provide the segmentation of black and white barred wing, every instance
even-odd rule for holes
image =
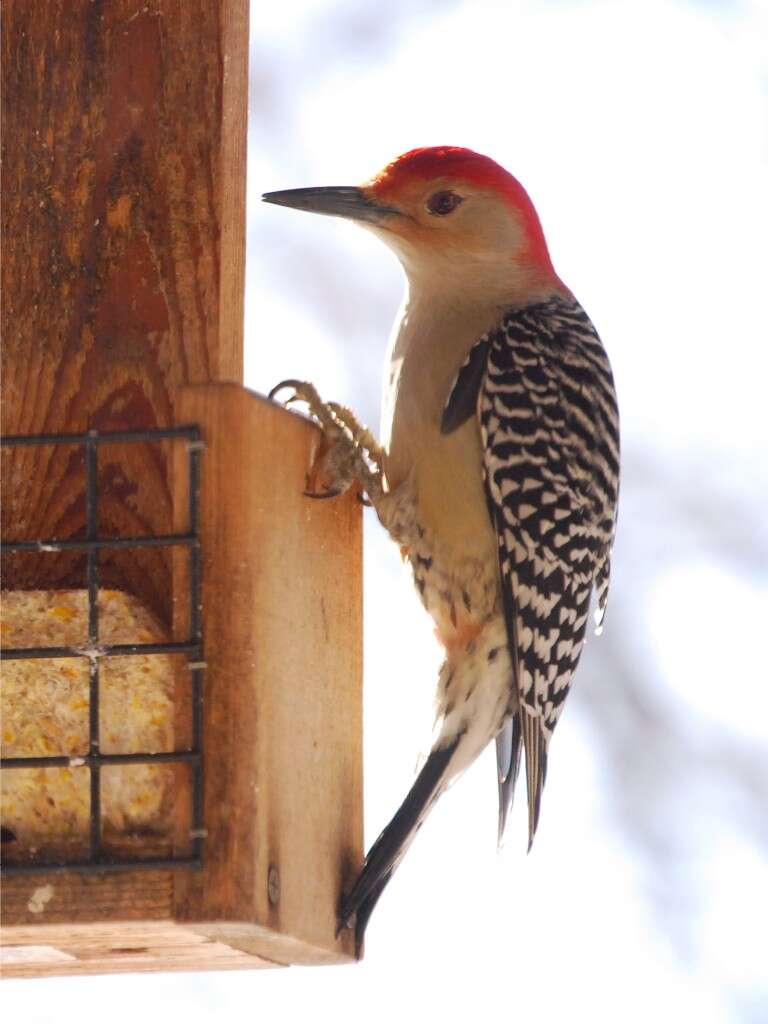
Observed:
[[[575,301],[558,299],[507,314],[499,328],[489,336],[487,360],[478,403],[487,495],[498,538],[502,598],[519,699],[519,727],[526,758],[530,839],[537,826],[546,769],[548,746],[582,649],[592,587],[598,585],[601,607],[607,595],[608,556],[614,532],[618,477],[618,422],[612,378],[607,358],[591,323]]]
[[[497,535],[502,601],[520,708],[497,741],[500,775],[500,832],[504,825],[516,775],[521,739],[526,758],[530,839],[535,833],[546,772],[547,750],[582,649],[592,588],[597,587],[599,609],[604,608],[608,588],[609,554],[614,533],[618,482],[618,421],[612,377],[607,357],[587,316],[575,300],[557,299],[506,313],[499,327],[480,340],[458,374],[443,420],[443,429],[452,429],[467,411],[467,390],[474,390],[482,440],[486,495]]]

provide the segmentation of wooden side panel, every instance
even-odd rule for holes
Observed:
[[[244,274],[248,0],[66,0],[5,0],[2,6],[2,291],[2,430],[8,433],[138,429],[173,423],[176,387],[187,382],[242,379],[242,327]],[[73,449],[38,448],[9,451],[3,457],[4,494],[2,528],[7,539],[75,536],[84,527],[85,511],[80,454]],[[112,447],[100,453],[101,528],[103,533],[146,534],[165,531],[171,515],[167,449],[157,445]],[[129,551],[103,557],[103,581],[131,590],[166,621],[170,618],[170,561],[165,552]],[[83,556],[64,553],[45,557],[21,555],[6,561],[3,586],[12,588],[82,586]]]
[[[51,874],[28,876],[10,876],[2,881],[2,939],[4,944],[12,941],[10,936],[16,926],[27,926],[31,929],[69,923],[75,927],[82,922],[99,922],[143,920],[163,921],[173,917],[173,873],[169,871],[138,871],[103,875]]]
[[[305,474],[320,433],[310,422],[234,385],[214,385],[183,389],[178,404],[180,419],[201,425],[204,437],[202,511],[204,647],[207,662],[205,704],[205,819],[208,832],[203,873],[177,879],[177,917],[194,923],[205,934],[280,960],[323,962],[352,956],[351,935],[335,939],[336,910],[342,885],[348,884],[362,860],[361,511],[354,494],[332,501],[314,501],[303,496]]]

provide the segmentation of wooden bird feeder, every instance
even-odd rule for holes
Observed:
[[[2,932],[4,977],[341,962],[354,958],[352,936],[335,934],[337,902],[362,861],[361,676],[361,516],[355,497],[315,503],[301,494],[318,429],[242,387],[248,0],[120,0],[111,4],[9,0],[3,6],[3,302]]]

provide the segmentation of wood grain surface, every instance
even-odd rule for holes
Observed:
[[[34,927],[10,929],[0,953],[0,968],[4,978],[23,978],[83,974],[218,970],[273,967],[277,964],[208,939],[185,927],[154,922],[135,922],[118,921],[72,927],[65,925],[49,925],[42,931]]]
[[[361,507],[354,493],[333,501],[311,501],[301,493],[319,431],[308,421],[238,387],[225,384],[185,388],[179,396],[180,416],[201,425],[204,437],[202,515],[204,650],[207,663],[205,701],[205,817],[207,832],[203,873],[178,877],[176,917],[197,924],[205,934],[282,962],[331,962],[353,956],[350,932],[335,939],[336,912],[342,887],[351,883],[362,861],[362,691]]]
[[[173,423],[176,388],[183,383],[242,379],[242,337],[248,18],[248,0],[7,0],[2,5],[3,143],[2,185],[3,389],[3,433],[138,429]],[[75,448],[15,450],[4,455],[3,533],[8,539],[76,536],[83,527],[85,515],[80,453]],[[167,449],[159,445],[113,447],[100,458],[101,527],[105,533],[156,533],[166,530],[171,516]],[[140,596],[166,622],[170,620],[170,562],[166,551],[134,551],[104,556],[103,580]],[[4,587],[82,586],[83,558],[66,554],[7,558]]]

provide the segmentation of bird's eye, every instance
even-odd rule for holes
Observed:
[[[444,190],[436,193],[431,196],[427,203],[427,210],[432,214],[442,216],[449,214],[454,211],[463,200],[461,196],[454,192],[449,190]]]

